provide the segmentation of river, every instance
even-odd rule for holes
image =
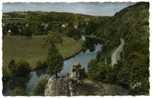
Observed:
[[[87,73],[88,65],[88,64],[91,60],[96,58],[97,54],[97,52],[101,50],[102,45],[101,44],[97,44],[96,46],[95,44],[95,50],[91,52],[88,50],[84,52],[81,52],[73,57],[70,58],[66,60],[64,60],[64,64],[63,68],[59,74],[60,75],[64,76],[65,75],[70,72],[71,72],[72,68],[73,65],[76,64],[80,63],[82,66],[82,67],[86,68],[85,69]],[[34,88],[38,81],[41,75],[43,75],[47,74],[47,73],[46,69],[42,69],[40,70],[34,71],[30,73],[30,77],[31,77],[28,83],[27,84],[27,92],[31,92],[33,88]]]

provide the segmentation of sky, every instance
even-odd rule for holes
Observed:
[[[126,7],[135,4],[131,2],[119,2],[121,3],[117,2],[114,3],[108,2],[103,3],[95,2],[90,3],[92,2],[84,3],[80,2],[74,3],[67,3],[61,2],[59,3],[3,3],[3,6],[2,11],[5,12],[22,11],[43,11],[52,12],[50,11],[55,12],[64,12],[77,13],[89,15],[100,16],[112,16],[117,12],[118,12],[122,9]]]

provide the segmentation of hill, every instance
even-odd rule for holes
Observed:
[[[95,31],[99,31],[94,35],[100,36],[102,41],[103,41],[103,51],[99,53],[96,60],[92,61],[89,65],[90,69],[89,70],[89,75],[93,78],[98,80],[105,81],[113,83],[115,82],[122,85],[127,88],[131,89],[131,94],[135,95],[136,94],[149,94],[149,3],[143,2],[139,2],[141,3],[136,3],[136,4],[126,8],[115,14],[115,16],[106,23],[107,25],[105,29],[98,29]],[[120,56],[121,57],[117,64],[112,68],[111,63],[111,57],[114,51],[120,43],[120,42],[121,37],[125,42],[125,44]],[[93,72],[96,70],[96,73]]]

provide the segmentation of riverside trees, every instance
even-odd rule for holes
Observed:
[[[9,89],[8,88],[12,90],[11,96],[12,95],[23,95],[27,94],[25,92],[26,84],[29,80],[29,74],[31,70],[30,71],[30,66],[28,62],[24,61],[15,62],[14,60],[11,60],[8,66],[3,67],[3,84],[5,88],[5,89]],[[7,90],[3,90],[4,93]],[[21,91],[22,89],[22,93]]]
[[[48,54],[46,62],[47,61],[48,68],[48,72],[50,75],[54,75],[55,73],[57,79],[57,74],[60,70],[61,72],[61,70],[63,66],[63,57],[62,56],[57,49],[54,43],[58,43],[62,41],[61,37],[60,36],[55,34],[56,33],[49,32],[47,41],[48,45]]]

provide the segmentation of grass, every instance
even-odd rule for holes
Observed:
[[[38,68],[36,66],[36,64],[38,61],[43,61],[47,58],[47,54],[48,50],[47,46],[44,46],[45,42],[45,40],[46,36],[33,36],[32,38],[28,38],[21,36],[7,36],[3,38],[3,66],[8,65],[8,64],[12,58],[13,59],[16,61],[25,60],[29,62],[31,66],[31,70],[32,69]],[[77,41],[69,37],[63,37],[63,43],[61,44],[56,44],[57,48],[64,58],[66,58],[75,54],[76,53],[81,50],[81,46],[80,41]]]

